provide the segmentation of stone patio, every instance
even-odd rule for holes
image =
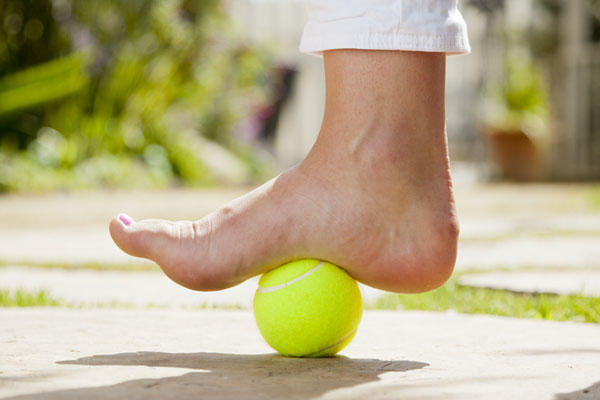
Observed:
[[[458,284],[475,287],[488,288],[502,290],[508,290],[521,293],[540,293],[564,295],[579,295],[600,298],[600,270],[596,269],[592,270],[577,269],[575,270],[562,270],[557,271],[549,270],[525,271],[495,272],[463,275],[458,280]]]
[[[25,400],[78,399],[264,399],[269,398],[302,399],[569,399],[600,399],[600,326],[593,324],[561,323],[482,316],[413,312],[366,312],[354,342],[339,357],[327,359],[291,359],[275,355],[260,338],[250,312],[244,311],[121,310],[3,309],[0,313],[0,342],[3,350],[0,359],[0,398]]]
[[[461,228],[457,270],[475,269],[520,268],[524,266],[572,268],[600,268],[600,209],[589,207],[590,185],[470,185],[456,189]],[[194,219],[206,214],[245,192],[250,188],[203,190],[177,190],[162,192],[119,192],[105,191],[69,194],[52,194],[41,196],[0,196],[0,262],[81,264],[86,263],[123,264],[148,262],[124,254],[114,244],[108,234],[107,225],[110,217],[125,211],[137,219],[143,218]]]
[[[150,306],[168,308],[240,308],[251,309],[254,293],[258,285],[258,277],[250,279],[235,287],[215,292],[199,292],[190,290],[173,282],[161,272],[96,271],[92,270],[69,270],[45,268],[2,267],[0,271],[0,287],[11,290],[24,289],[32,292],[43,290],[55,297],[74,305],[89,306],[114,303],[124,306],[145,307]],[[385,292],[364,285],[360,285],[364,303],[373,301]]]
[[[284,358],[274,354],[260,337],[249,310],[257,278],[229,290],[210,293],[193,292],[176,285],[159,272],[105,271],[28,267],[48,263],[77,267],[83,264],[150,266],[150,262],[126,256],[112,243],[107,231],[107,220],[122,210],[136,218],[155,217],[184,220],[199,217],[247,190],[243,188],[227,190],[180,190],[168,192],[104,192],[0,197],[0,289],[48,290],[56,297],[80,305],[115,302],[143,309],[103,308],[66,309],[56,308],[0,309],[0,399],[254,399],[275,398],[298,399],[456,399],[484,398],[503,399],[600,399],[600,325],[438,313],[366,311],[355,341],[338,358],[314,360]],[[586,185],[546,185],[508,186],[499,185],[456,188],[462,229],[457,270],[491,270],[490,274],[464,275],[463,284],[523,291],[583,290],[590,295],[596,294],[600,264],[600,211],[589,207]],[[364,301],[375,300],[383,292],[362,286]],[[224,311],[229,307],[243,307],[245,311]],[[151,309],[148,304],[169,309]]]

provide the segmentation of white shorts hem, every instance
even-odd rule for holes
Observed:
[[[467,54],[472,52],[465,34],[441,35],[397,34],[385,34],[369,33],[371,34],[347,35],[303,35],[299,48],[300,52],[317,56],[322,56],[322,52],[327,50],[342,49],[387,50],[412,51],[433,52],[442,52],[449,55],[458,54]]]

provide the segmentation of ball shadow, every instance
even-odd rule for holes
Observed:
[[[138,379],[126,381],[113,385],[77,388],[17,396],[10,399],[30,400],[53,399],[142,399],[146,400],[163,398],[192,399],[217,399],[314,398],[336,389],[350,387],[379,380],[381,374],[391,372],[400,373],[422,368],[430,364],[414,361],[390,361],[374,359],[353,359],[342,357],[315,359],[286,358],[275,354],[249,355],[214,353],[180,353],[136,352],[89,356],[73,360],[58,361],[58,364],[90,366],[137,366],[181,368],[197,370],[199,372],[188,372],[182,375],[155,379]]]

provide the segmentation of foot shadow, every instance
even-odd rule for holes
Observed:
[[[353,359],[342,357],[315,359],[286,358],[275,354],[257,355],[245,355],[214,353],[177,353],[137,352],[102,355],[96,355],[73,360],[59,361],[58,364],[93,366],[137,366],[182,368],[202,370],[198,372],[189,372],[179,376],[154,379],[142,379],[130,380],[113,385],[70,389],[17,396],[10,399],[30,400],[53,399],[140,399],[144,400],[169,398],[180,399],[261,399],[272,398],[301,399],[314,398],[336,389],[350,387],[379,380],[379,375],[389,372],[404,372],[425,367],[430,364],[414,361],[389,361],[374,359]]]
[[[560,393],[555,395],[554,400],[569,400],[600,399],[600,381],[592,385],[584,389],[583,389],[568,393]]]

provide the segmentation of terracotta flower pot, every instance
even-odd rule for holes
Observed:
[[[507,130],[494,127],[487,127],[485,130],[485,135],[490,148],[490,154],[493,161],[497,166],[503,179],[521,181],[531,181],[541,178],[542,172],[540,157],[540,152],[536,145],[527,134],[520,130]]]

